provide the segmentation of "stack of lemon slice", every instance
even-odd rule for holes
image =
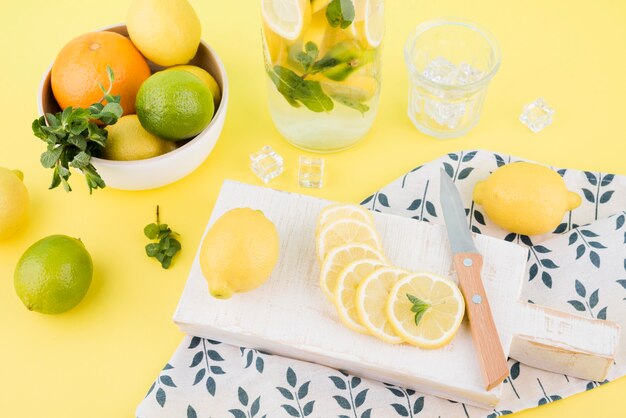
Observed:
[[[354,331],[372,335],[391,344],[408,343],[424,348],[436,348],[447,344],[456,334],[464,314],[464,300],[456,284],[445,278],[426,272],[413,273],[391,265],[383,254],[379,236],[375,228],[372,214],[361,206],[344,204],[336,204],[325,207],[319,214],[316,233],[316,249],[320,264],[320,285],[324,293],[334,305],[343,324]]]

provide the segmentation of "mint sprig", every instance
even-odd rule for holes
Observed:
[[[431,305],[424,301],[410,294],[406,294],[407,297],[412,304],[411,311],[415,313],[414,322],[417,327],[423,316],[426,312],[431,306]]]
[[[284,98],[294,107],[298,107],[302,104],[312,111],[317,112],[331,111],[334,107],[333,101],[324,92],[319,81],[307,80],[286,67],[275,65],[273,69],[268,71],[268,75]]]
[[[162,268],[167,269],[170,267],[173,258],[181,249],[181,243],[174,237],[179,235],[169,228],[168,224],[161,224],[159,218],[159,207],[157,204],[156,213],[156,223],[147,224],[144,228],[144,233],[147,238],[154,241],[158,241],[146,245],[145,249],[147,256],[156,258],[161,264]]]
[[[62,184],[66,192],[70,192],[69,177],[71,176],[70,167],[80,170],[84,175],[91,195],[93,189],[106,187],[105,183],[91,163],[91,157],[100,153],[104,149],[108,133],[104,128],[108,125],[114,125],[123,114],[123,110],[120,104],[120,96],[110,95],[114,79],[114,74],[111,68],[107,66],[107,74],[110,86],[106,90],[102,84],[98,83],[103,93],[102,99],[97,103],[92,104],[88,109],[68,107],[55,114],[48,113],[33,121],[32,130],[35,136],[47,143],[47,150],[41,155],[40,160],[43,167],[53,169],[53,176],[49,189],[55,188]]]
[[[332,0],[328,5],[326,11],[326,17],[328,22],[331,27],[339,27],[342,29],[348,28],[353,22],[355,18],[355,9],[352,0]]]

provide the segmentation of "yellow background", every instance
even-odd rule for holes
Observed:
[[[170,320],[221,183],[227,178],[259,184],[248,167],[248,155],[268,143],[285,157],[286,172],[270,186],[340,200],[356,202],[415,166],[453,150],[483,148],[565,167],[626,174],[626,113],[626,2],[614,0],[584,1],[506,0],[388,0],[383,73],[383,92],[379,115],[369,135],[354,149],[326,157],[327,186],[318,191],[299,189],[296,174],[299,152],[281,139],[271,123],[267,106],[260,38],[260,0],[191,0],[203,24],[203,37],[222,55],[231,83],[231,100],[224,132],[210,157],[198,170],[176,184],[153,191],[128,192],[105,189],[89,195],[79,174],[72,177],[75,192],[47,191],[51,173],[38,164],[44,144],[31,135],[30,123],[37,116],[36,95],[41,76],[65,42],[82,33],[125,20],[128,0],[89,2],[82,0],[4,0],[0,1],[0,166],[23,169],[31,196],[30,223],[13,239],[0,243],[0,417],[131,417],[153,380],[183,337]],[[490,87],[481,122],[466,138],[446,141],[432,140],[415,130],[406,115],[407,80],[402,54],[404,39],[417,23],[442,16],[460,17],[479,22],[493,33],[502,46],[503,64]],[[95,264],[94,282],[85,300],[74,311],[58,316],[44,316],[26,311],[13,290],[13,269],[21,253],[36,240],[56,232],[81,238],[91,253]],[[625,378],[598,389],[549,406],[522,413],[519,417],[623,417],[626,413]],[[171,224],[182,236],[183,249],[168,272],[144,255],[142,227],[153,220],[155,205],[161,205],[162,220]],[[523,104],[542,96],[556,109],[554,125],[535,135],[517,120]]]

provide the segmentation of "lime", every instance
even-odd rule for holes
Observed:
[[[27,249],[18,262],[14,275],[14,284],[17,295],[28,309],[37,312],[47,314],[55,314],[67,311],[76,306],[83,298],[87,292],[91,283],[93,271],[92,259],[81,241],[64,235],[53,235],[42,239]]]
[[[103,158],[110,160],[128,161],[133,160],[140,160],[155,157],[176,149],[176,145],[174,142],[162,139],[150,133],[143,128],[140,123],[137,115],[126,115],[119,119],[117,123],[113,125],[107,126],[108,136],[105,148],[103,154]]]
[[[206,128],[213,116],[215,110],[212,93],[205,83],[196,76],[186,71],[176,70],[158,72],[154,74],[145,81],[140,88],[136,100],[136,111],[142,126],[149,132],[162,138],[176,141],[190,138],[196,135]]]
[[[24,175],[19,171],[14,171],[0,167],[0,240],[10,237],[21,228],[26,221],[28,212],[29,198],[28,192],[22,181]]]
[[[178,70],[183,70],[193,74],[202,80],[207,86],[211,92],[214,100],[215,110],[217,108],[221,100],[221,93],[220,88],[217,82],[211,74],[202,68],[192,65],[181,65],[172,67],[165,70],[165,71]]]

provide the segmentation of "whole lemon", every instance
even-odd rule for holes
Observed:
[[[28,192],[22,181],[23,177],[23,173],[17,170],[13,171],[5,168],[0,167],[0,240],[6,239],[18,231],[25,223],[27,219],[29,202],[29,197]]]
[[[102,155],[104,159],[123,161],[140,160],[155,157],[167,153],[177,148],[174,142],[162,139],[146,131],[141,125],[137,115],[125,115],[119,119],[117,123],[106,127],[108,135],[104,151]]]
[[[207,281],[210,294],[217,298],[226,299],[238,292],[245,292],[256,288],[265,282],[269,277],[277,262],[279,250],[279,239],[277,231],[273,223],[265,217],[263,213],[249,208],[237,208],[227,212],[216,221],[207,233],[202,244],[199,257],[202,271],[204,276]]]
[[[89,289],[92,280],[93,268],[92,259],[82,242],[78,239],[63,235],[52,235],[38,241],[26,250],[18,262],[14,274],[14,285],[17,295],[28,309],[37,312],[47,314],[58,314],[69,310],[76,306],[83,298]]]
[[[581,199],[578,194],[568,191],[564,181],[560,175],[547,167],[533,163],[523,162],[504,165],[492,173],[487,179],[476,184],[473,193],[473,199],[478,204],[483,205],[486,214],[495,224],[509,231],[525,235],[535,235],[551,232],[558,226],[566,212],[574,209],[580,205]]]
[[[131,40],[143,55],[156,64],[166,67],[181,64],[185,64],[194,57],[199,46],[201,34],[201,24],[193,8],[187,0],[134,0],[130,5],[127,16],[127,27]]]
[[[147,79],[140,88],[136,100],[136,107],[137,115],[142,126],[149,132],[161,138],[177,141],[190,138],[200,133],[210,122],[214,113],[214,102],[211,92],[205,83],[196,76],[187,71],[177,70],[157,72]]]

